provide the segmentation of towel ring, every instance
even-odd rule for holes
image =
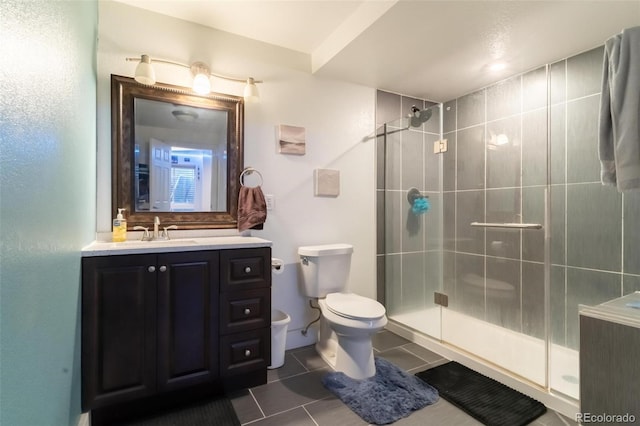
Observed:
[[[239,183],[240,181],[241,186],[245,186],[244,181],[244,176],[252,174],[254,171],[260,178],[260,182],[257,186],[261,186],[265,182],[264,181],[263,177],[259,171],[251,167],[246,167],[242,172],[239,178]]]

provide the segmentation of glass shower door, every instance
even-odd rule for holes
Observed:
[[[444,212],[443,290],[448,296],[449,306],[442,309],[442,340],[541,386],[547,386],[546,366],[547,362],[546,281],[546,210],[548,193],[547,104],[547,69],[543,68],[518,76],[444,104],[444,138],[449,139],[449,149],[444,158],[443,196]]]

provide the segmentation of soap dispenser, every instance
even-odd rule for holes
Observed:
[[[118,212],[117,216],[113,221],[113,229],[112,238],[113,242],[122,242],[126,241],[127,235],[127,225],[125,217],[124,219],[122,212],[126,209],[122,208],[118,208]]]

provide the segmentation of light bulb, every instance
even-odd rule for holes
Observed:
[[[210,93],[211,89],[211,85],[210,81],[209,76],[200,73],[195,75],[193,80],[193,84],[192,89],[197,93],[203,95]]]

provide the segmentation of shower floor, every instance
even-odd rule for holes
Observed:
[[[451,310],[435,307],[430,309],[390,315],[390,319],[438,340],[445,342],[499,366],[543,387],[546,387],[545,350],[544,340],[513,331]],[[579,398],[579,355],[577,351],[559,345],[551,344],[549,364],[550,370],[550,387],[553,391],[575,399]]]

